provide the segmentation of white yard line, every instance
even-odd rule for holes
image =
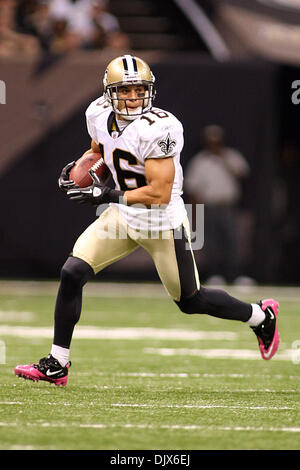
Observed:
[[[211,379],[220,378],[232,378],[236,379],[256,377],[262,377],[259,375],[252,374],[222,373],[218,374],[206,373],[164,373],[142,372],[118,372],[110,374],[111,373],[98,372],[100,371],[94,372],[93,370],[92,375],[101,376],[128,377],[151,378],[213,378]],[[240,389],[237,391],[266,392],[276,393],[279,390],[263,389]],[[283,378],[283,375],[277,374],[272,374],[272,376],[264,374],[264,378],[281,379]],[[72,375],[89,376],[92,374],[89,372],[74,372],[73,370]],[[300,380],[300,376],[288,376],[284,379],[296,380]],[[285,390],[280,390],[281,393],[299,392],[299,390],[292,390],[289,389]]]
[[[194,356],[203,357],[209,359],[226,359],[261,360],[260,354],[258,350],[234,349],[199,349],[177,348],[144,348],[143,352],[147,354],[153,354],[163,356],[174,356],[178,355],[183,356]],[[280,361],[292,361],[295,354],[296,349],[288,349],[277,353],[272,359],[273,362],[275,360]]]
[[[134,404],[115,403],[110,406],[118,407],[123,408],[121,407],[127,408],[125,407],[132,408],[144,408],[157,409],[164,408],[187,409],[232,409],[255,410],[273,410],[277,411],[282,410],[292,410],[296,411],[300,408],[294,407],[290,407],[282,406],[284,407],[270,406],[255,406],[233,405],[217,405],[213,404],[197,405],[192,404],[178,405],[167,405],[145,404]]]
[[[196,378],[205,377],[203,378],[209,377],[216,378],[223,377],[240,378],[249,377],[243,374],[225,374],[193,373],[158,373],[136,372],[132,372],[130,373],[118,373],[113,375],[132,377],[148,377],[171,378]]]
[[[1,400],[0,405],[24,405],[25,403],[26,402],[14,401],[2,401]]]
[[[21,445],[13,445],[7,450],[36,450],[40,449],[38,447],[34,447],[30,445],[25,445],[19,444]]]
[[[238,336],[236,333],[228,331],[199,331],[179,329],[167,329],[140,327],[115,328],[87,326],[77,326],[74,333],[73,337],[79,339],[127,339],[131,340],[140,339],[184,340],[235,340]],[[53,327],[36,327],[22,326],[0,325],[0,336],[12,336],[26,338],[51,338],[53,335]]]
[[[235,340],[239,337],[236,333],[228,331],[198,331],[179,329],[173,329],[147,328],[139,327],[117,328],[84,326],[77,326],[73,335],[74,339],[129,340],[138,340],[145,339],[185,341],[212,340]],[[211,359],[223,359],[262,360],[258,349],[230,349],[226,348],[212,349],[178,348],[144,348],[142,353],[164,356],[196,356]],[[52,338],[53,334],[53,327],[39,327],[0,325],[0,337],[10,336],[23,338]],[[296,353],[299,356],[297,349],[286,349],[278,352],[272,360],[283,361],[293,361]]]
[[[210,426],[190,424],[182,425],[179,424],[175,425],[168,424],[162,425],[136,424],[129,423],[125,424],[120,424],[110,423],[112,424],[100,423],[87,424],[81,423],[62,423],[64,422],[56,423],[43,422],[39,423],[22,423],[22,427],[51,428],[66,428],[105,429],[110,429],[114,428],[127,429],[141,429],[164,430],[197,430],[206,432],[211,431],[226,431],[230,432],[234,431],[241,432],[239,431],[254,432],[275,432],[296,433],[300,433],[300,427],[290,427],[286,426],[278,427],[271,427],[239,426]],[[0,427],[14,427],[12,428],[20,427],[20,423],[16,422],[0,422]]]

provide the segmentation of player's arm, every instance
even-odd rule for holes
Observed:
[[[164,127],[163,137],[156,135],[154,139],[144,139],[142,148],[142,152],[145,163],[145,171],[146,185],[138,188],[124,191],[110,188],[101,182],[93,170],[88,171],[94,182],[91,187],[76,190],[72,188],[67,193],[70,199],[80,203],[89,203],[95,205],[111,202],[128,205],[139,204],[148,208],[165,205],[169,203],[175,175],[175,168],[173,158],[176,141],[179,142],[179,148],[182,139],[179,132],[177,141],[173,136],[174,129],[171,136]],[[163,157],[157,157],[160,153],[162,144],[165,144],[164,153],[171,153]],[[165,152],[168,148],[169,146],[169,151]]]
[[[100,148],[99,146],[93,139],[91,142],[91,148],[84,153],[102,153],[100,152]]]
[[[164,205],[169,203],[174,179],[175,171],[173,157],[158,159],[147,159],[145,165],[145,172],[147,183],[145,186],[127,191],[116,190],[103,185],[95,173],[91,169],[89,172],[93,180],[93,185],[86,188],[70,189],[67,193],[71,200],[77,201],[79,203],[89,203],[93,205],[98,205],[102,203],[113,202],[129,205],[138,204],[144,205],[148,208]]]
[[[174,162],[172,157],[167,158],[147,159],[145,162],[145,174],[147,185],[136,189],[125,191],[124,195],[124,199],[128,205],[138,204],[142,204],[149,208],[153,205],[163,205],[169,203],[175,174]]]

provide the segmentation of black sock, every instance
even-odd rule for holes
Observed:
[[[66,348],[70,347],[72,337],[74,328],[80,317],[82,304],[82,288],[90,278],[94,276],[94,272],[90,265],[81,259],[70,256],[64,265],[61,271],[61,277],[60,284],[57,296],[54,317],[54,335],[53,344]]]
[[[185,313],[192,314],[196,313],[201,314],[206,314],[224,319],[237,320],[245,322],[248,321],[252,313],[252,308],[251,304],[244,302],[233,297],[223,290],[217,289],[213,289],[201,287],[193,296],[183,299],[178,302],[176,302],[180,309]]]

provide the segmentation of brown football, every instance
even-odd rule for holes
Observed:
[[[72,168],[69,175],[69,179],[75,181],[73,182],[81,188],[84,188],[92,184],[92,179],[88,172],[92,168],[103,183],[108,178],[109,174],[109,170],[104,161],[103,157],[98,153],[87,153],[78,159],[75,164]]]

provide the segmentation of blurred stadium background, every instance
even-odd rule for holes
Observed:
[[[298,201],[300,192],[300,159],[299,106],[292,102],[292,83],[300,78],[300,0],[163,0],[116,0],[93,2],[93,17],[87,18],[81,13],[81,24],[73,24],[64,11],[66,0],[0,0],[0,79],[6,84],[6,101],[0,107],[1,144],[0,149],[0,276],[4,278],[45,279],[58,278],[60,269],[76,238],[95,217],[94,209],[70,204],[57,189],[57,178],[63,165],[79,157],[89,146],[84,113],[88,103],[102,93],[102,79],[106,64],[116,56],[129,52],[142,57],[150,64],[157,79],[157,106],[168,109],[183,122],[185,129],[185,145],[182,158],[184,168],[201,145],[199,136],[204,126],[215,122],[225,128],[228,143],[242,152],[249,163],[252,172],[244,185],[243,197],[239,208],[240,234],[239,242],[243,257],[243,273],[261,284],[298,285],[300,280],[298,263],[300,251],[300,218]],[[157,280],[149,255],[138,250],[128,258],[113,265],[101,273],[99,280]],[[92,19],[97,35],[87,37],[84,24]],[[201,278],[205,280],[200,251],[198,259]],[[74,4],[85,3],[89,0],[69,0]],[[50,12],[55,3],[56,15]]]

